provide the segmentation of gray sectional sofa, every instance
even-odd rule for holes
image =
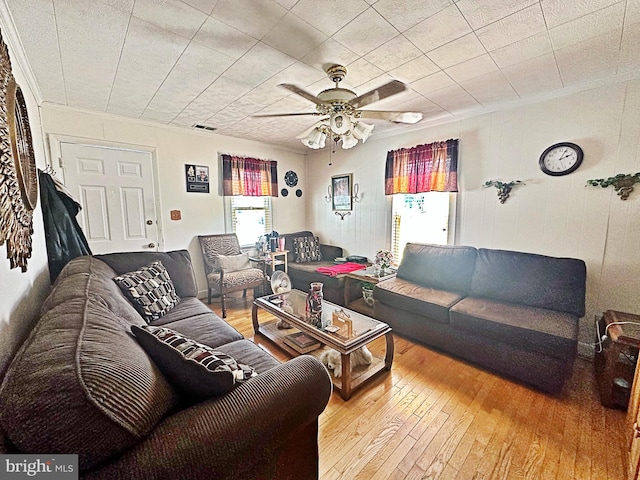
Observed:
[[[374,314],[376,318],[389,324],[395,332],[478,364],[548,392],[559,392],[571,371],[577,352],[578,322],[585,312],[586,267],[582,259],[560,258],[527,253],[462,246],[446,246],[422,244],[407,244],[396,278],[379,283],[374,290]]]
[[[329,401],[332,385],[324,366],[312,356],[300,356],[283,364],[240,334],[196,298],[197,290],[189,252],[182,250],[168,253],[140,252],[79,257],[66,264],[43,306],[40,320],[11,363],[0,388],[0,453],[79,454],[80,477],[95,479],[287,479],[318,479],[318,417]],[[258,375],[220,395],[201,400],[176,387],[132,334],[132,328],[146,323],[112,279],[117,275],[134,270],[160,259],[174,284],[180,303],[150,325],[166,327],[254,368]]]

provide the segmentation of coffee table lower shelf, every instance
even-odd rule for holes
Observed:
[[[357,389],[374,377],[391,369],[394,352],[394,346],[392,334],[389,331],[386,335],[386,354],[384,358],[377,357],[374,353],[371,365],[353,367],[350,376],[335,377],[331,371],[328,371],[335,389],[338,390],[341,396],[345,400],[349,400],[353,391]],[[292,348],[284,342],[284,336],[300,331],[296,328],[288,329],[277,329],[278,320],[272,320],[264,323],[260,323],[258,333],[265,337],[275,344],[281,349],[293,357],[301,355],[299,352]],[[320,348],[308,353],[320,360],[322,353],[330,348],[323,344]]]

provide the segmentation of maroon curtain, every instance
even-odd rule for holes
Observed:
[[[245,157],[239,157],[222,154],[223,168],[223,196],[234,196],[238,195],[249,196],[278,196],[277,171],[277,162]]]
[[[388,152],[387,156],[385,176],[385,195],[400,193],[420,193],[432,191],[449,192],[457,192],[458,139],[451,139],[444,142],[436,142]]]

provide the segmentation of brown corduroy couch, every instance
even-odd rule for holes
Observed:
[[[246,339],[196,298],[197,288],[189,254],[183,250],[168,253],[140,252],[81,257],[72,261],[63,269],[43,307],[40,320],[9,366],[0,390],[0,453],[78,453],[81,477],[100,479],[318,479],[318,417],[326,406],[331,392],[331,382],[323,365],[311,356],[304,356],[282,363]],[[152,324],[166,326],[255,368],[257,375],[220,396],[197,402],[171,385],[131,334],[131,326],[145,323],[112,280],[115,275],[138,269],[156,260],[162,260],[182,300],[177,306]]]
[[[379,283],[374,290],[374,316],[390,325],[395,332],[466,359],[549,392],[559,392],[570,374],[577,351],[579,318],[585,315],[586,265],[581,259],[551,257],[528,253],[461,246],[446,246],[409,243],[406,247],[396,278]]]

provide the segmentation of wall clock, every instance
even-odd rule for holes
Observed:
[[[293,171],[290,170],[285,173],[285,182],[287,186],[292,187],[296,186],[298,182],[298,178],[297,174]]]
[[[541,155],[539,161],[540,168],[545,174],[553,176],[560,176],[569,174],[578,169],[582,162],[583,158],[583,151],[580,146],[569,142],[562,142],[550,146]]]

